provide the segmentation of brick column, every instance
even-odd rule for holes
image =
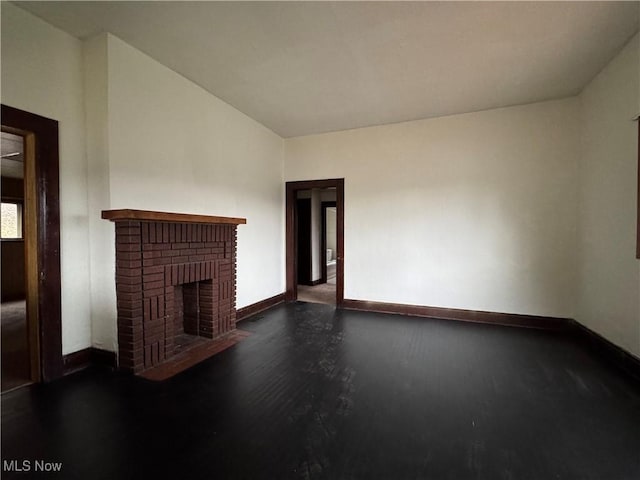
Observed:
[[[144,368],[143,345],[142,259],[141,248],[141,233],[140,222],[128,221],[116,222],[116,291],[118,315],[117,319],[118,333],[118,360],[120,368],[140,373]]]

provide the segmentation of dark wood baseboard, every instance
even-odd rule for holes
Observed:
[[[575,331],[587,344],[591,348],[600,356],[610,363],[615,365],[636,379],[640,381],[640,358],[633,355],[582,324],[575,322]]]
[[[285,300],[285,292],[277,295],[244,307],[237,310],[236,315],[236,321],[239,322],[249,317],[274,306],[284,302]]]
[[[117,353],[91,347],[78,351],[63,356],[64,373],[65,375],[88,367],[92,365],[97,365],[112,368],[117,368]]]
[[[117,353],[101,349],[95,348],[91,348],[91,358],[92,364],[97,365],[113,368],[117,368],[118,364],[117,359]]]
[[[346,309],[413,316],[480,323],[482,323],[550,330],[569,330],[573,328],[574,320],[567,318],[545,317],[528,315],[478,311],[459,309],[412,305],[345,299],[342,307]]]

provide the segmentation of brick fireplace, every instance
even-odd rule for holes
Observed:
[[[165,364],[188,350],[209,340],[223,338],[235,330],[236,311],[235,304],[236,280],[236,225],[246,223],[246,219],[132,210],[109,210],[102,212],[102,218],[115,222],[117,319],[118,333],[118,360],[120,368],[137,373]]]

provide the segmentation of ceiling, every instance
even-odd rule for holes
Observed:
[[[81,39],[106,30],[192,81],[284,137],[288,137],[461,113],[565,97],[577,94],[607,64],[639,28],[639,2],[182,2],[21,2],[17,5]]]
[[[3,131],[0,136],[1,141],[0,143],[1,147],[0,172],[3,177],[19,178],[23,178],[24,174],[24,161],[23,138],[20,136],[12,134]]]

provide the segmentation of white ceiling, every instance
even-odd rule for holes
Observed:
[[[640,2],[256,2],[22,2],[18,5],[81,39],[106,30],[173,69],[282,136],[287,137],[488,109],[577,95],[638,30]]]

